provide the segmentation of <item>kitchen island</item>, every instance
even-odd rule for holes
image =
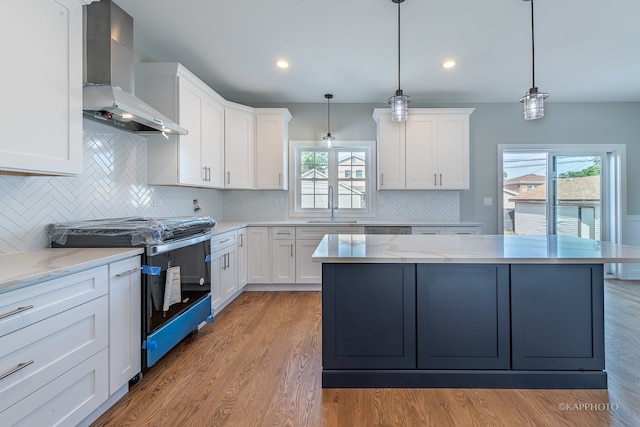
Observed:
[[[511,236],[489,235],[456,236],[428,235],[326,235],[316,249],[312,260],[322,262],[323,342],[323,387],[465,387],[488,388],[607,388],[604,348],[604,263],[639,262],[640,248],[564,236]]]

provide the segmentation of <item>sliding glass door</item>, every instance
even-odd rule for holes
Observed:
[[[547,147],[539,146],[524,149],[519,146],[499,146],[499,158],[502,169],[500,182],[502,189],[502,219],[499,223],[503,234],[534,235],[568,235],[587,239],[619,242],[621,215],[621,148],[617,146],[556,146]]]

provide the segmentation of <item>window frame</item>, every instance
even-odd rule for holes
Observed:
[[[306,150],[323,151],[329,151],[328,183],[332,185],[335,193],[334,197],[337,203],[339,196],[338,182],[346,178],[339,177],[338,152],[345,151],[356,151],[365,152],[366,161],[365,172],[365,178],[366,208],[343,208],[337,207],[334,214],[335,218],[364,218],[375,217],[376,178],[377,174],[376,150],[375,141],[334,141],[331,148],[327,147],[324,141],[290,141],[289,147],[290,171],[289,175],[290,183],[290,204],[289,217],[326,218],[331,216],[331,212],[328,206],[324,208],[301,208],[301,189],[300,168],[301,152]],[[349,180],[360,180],[352,176]]]

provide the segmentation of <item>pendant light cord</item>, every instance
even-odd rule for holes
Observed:
[[[534,0],[530,0],[531,2],[531,30],[532,38],[531,36],[532,54],[532,87],[535,87],[535,53],[534,32]]]
[[[400,7],[401,1],[397,1],[398,7],[398,91],[402,90],[401,89],[400,82],[400,72],[401,54],[400,49],[401,45],[400,40],[400,24],[401,26],[400,19]]]
[[[328,104],[328,111],[327,115],[328,119],[328,135],[332,134],[330,132],[330,97],[327,97]]]

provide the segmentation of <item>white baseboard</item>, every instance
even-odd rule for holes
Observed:
[[[323,286],[319,283],[315,284],[249,284],[245,286],[244,290],[247,291],[321,291],[322,287]]]

